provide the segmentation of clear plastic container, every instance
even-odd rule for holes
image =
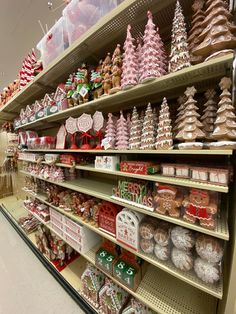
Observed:
[[[37,49],[40,51],[43,64],[44,68],[68,47],[68,35],[66,31],[65,25],[65,21],[64,17],[61,17],[37,45]]]
[[[101,18],[113,9],[119,4],[124,1],[122,0],[72,0],[66,7],[63,11],[63,15],[65,18],[67,32],[68,34],[69,44],[71,44],[83,34]]]

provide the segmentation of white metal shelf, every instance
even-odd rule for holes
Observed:
[[[195,224],[190,224],[184,220],[171,217],[166,215],[162,215],[155,212],[148,211],[139,207],[128,204],[123,201],[120,201],[112,198],[112,189],[113,185],[108,182],[102,182],[98,180],[88,179],[81,178],[76,180],[65,182],[54,182],[50,180],[47,180],[35,175],[31,175],[30,173],[24,171],[20,171],[26,175],[32,176],[34,177],[62,187],[76,191],[99,198],[100,199],[111,202],[118,205],[129,208],[147,215],[163,220],[206,234],[225,240],[229,240],[229,234],[227,218],[227,211],[222,212],[221,217],[217,219],[216,228],[217,229],[213,230],[207,229]]]

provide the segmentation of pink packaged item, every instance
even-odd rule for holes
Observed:
[[[44,69],[50,63],[60,54],[68,47],[68,41],[67,34],[65,30],[65,20],[62,16],[36,46],[39,51],[40,51],[42,59],[43,67]]]

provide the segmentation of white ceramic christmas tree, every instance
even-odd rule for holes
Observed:
[[[116,129],[115,124],[114,122],[112,113],[109,113],[108,115],[108,119],[105,132],[105,140],[108,144],[109,143],[110,148],[114,148],[116,135]]]
[[[185,92],[186,97],[187,95],[187,100],[184,105],[185,105],[185,111],[183,116],[183,120],[180,124],[179,127],[179,131],[177,135],[176,134],[176,139],[185,142],[178,145],[179,149],[202,149],[203,145],[204,144],[200,142],[196,142],[197,139],[201,139],[205,138],[205,134],[202,130],[203,125],[202,124],[199,120],[200,115],[197,113],[198,109],[198,108],[195,104],[198,102],[192,98],[195,96],[196,90],[193,85],[192,87],[188,87]]]
[[[159,116],[159,121],[157,130],[156,145],[155,143],[156,149],[172,149],[173,147],[173,142],[172,129],[170,116],[169,107],[167,101],[167,100],[164,96]]]
[[[141,141],[141,145],[140,149],[150,150],[155,148],[155,130],[153,116],[153,112],[151,106],[151,104],[149,103],[145,112],[145,115],[142,130]]]
[[[132,87],[138,83],[138,66],[137,59],[136,48],[134,44],[134,40],[131,34],[131,27],[132,26],[128,25],[127,30],[127,36],[124,45],[124,54],[122,67],[121,86],[122,89],[127,89]]]
[[[116,149],[120,150],[124,150],[129,148],[129,136],[128,131],[127,122],[123,115],[123,113],[124,112],[120,111],[120,117],[117,121],[117,125],[116,142]]]
[[[217,111],[217,117],[215,121],[214,127],[215,127],[213,132],[212,137],[218,141],[209,145],[211,149],[236,149],[236,122],[235,109],[232,103],[232,98],[231,94],[229,90],[231,88],[232,82],[230,78],[224,76],[221,80],[219,85],[222,91],[220,96],[220,100],[218,105],[219,107]]]
[[[136,149],[140,149],[141,141],[142,124],[139,118],[139,115],[136,108],[134,106],[131,121],[131,125],[129,143],[129,148],[132,150]]]
[[[165,73],[165,65],[163,62],[163,50],[162,52],[163,45],[161,41],[160,36],[157,36],[157,33],[155,25],[153,22],[152,14],[149,10],[147,14],[148,18],[148,21],[146,25],[143,40],[144,43],[142,49],[142,55],[141,62],[139,70],[140,75],[139,82],[143,83],[161,76]]]
[[[205,96],[207,100],[207,101],[204,105],[205,109],[203,111],[204,114],[202,115],[201,120],[203,124],[203,131],[205,132],[206,136],[206,140],[213,140],[212,134],[214,129],[214,124],[216,117],[217,108],[217,104],[215,100],[214,100],[216,93],[214,89],[210,89],[206,91]]]
[[[178,0],[177,0],[176,4],[174,20],[173,19],[171,42],[171,52],[169,58],[170,58],[169,65],[169,72],[175,72],[182,69],[190,66],[190,56],[188,48],[187,37],[187,33],[185,24],[184,17],[181,6]]]

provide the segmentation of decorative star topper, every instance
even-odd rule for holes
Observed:
[[[205,93],[205,97],[208,99],[213,99],[215,97],[216,93],[217,92],[213,89],[208,89]]]
[[[231,78],[225,77],[223,77],[220,82],[219,85],[221,89],[222,90],[226,89],[230,89],[231,85],[232,85],[232,81]]]
[[[192,96],[193,97],[197,91],[193,85],[192,87],[188,87],[184,93],[187,97],[191,97]]]

